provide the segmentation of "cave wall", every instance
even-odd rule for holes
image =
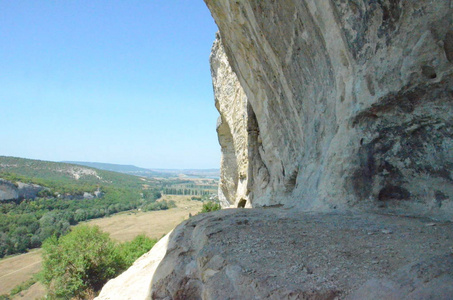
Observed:
[[[211,58],[216,105],[221,114],[218,130],[223,153],[221,183],[220,188],[224,206],[245,204],[252,207],[280,205],[309,210],[342,209],[352,207],[415,214],[426,214],[449,218],[453,215],[453,178],[451,173],[453,164],[453,110],[453,30],[452,26],[453,10],[451,1],[345,0],[264,1],[252,0],[205,0],[219,28],[219,39],[215,42]]]

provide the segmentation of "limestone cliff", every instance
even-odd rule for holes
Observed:
[[[220,114],[217,130],[222,153],[221,166],[221,174],[219,188],[219,198],[224,208],[232,205],[236,207],[250,207],[249,195],[253,187],[254,169],[264,167],[259,158],[259,152],[257,146],[258,129],[256,123],[256,119],[242,87],[240,85],[236,75],[232,70],[230,66],[219,37],[214,42],[210,59],[215,99],[215,104]],[[264,176],[267,176],[267,171],[263,168]],[[267,180],[265,178],[261,178],[262,182]]]
[[[31,199],[36,197],[40,191],[44,190],[45,188],[39,185],[35,184],[31,184],[19,182],[14,183],[0,178],[0,201],[8,200]]]
[[[19,198],[18,187],[11,182],[8,181],[3,179],[0,179],[0,201],[7,200],[12,200],[17,199]]]
[[[325,1],[314,0],[296,1],[206,1],[219,28],[226,56],[218,40],[214,45],[211,59],[216,105],[221,114],[219,137],[223,152],[221,190],[229,204],[257,207],[277,204],[304,209],[329,209],[354,207],[420,214],[449,218],[453,215],[453,178],[451,173],[453,165],[453,107],[453,34],[452,25],[453,11],[451,1],[387,1]]]

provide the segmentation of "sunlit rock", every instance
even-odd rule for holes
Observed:
[[[223,128],[219,135],[224,155],[221,190],[229,203],[237,206],[243,197],[252,208],[279,204],[306,210],[346,209],[351,207],[450,218],[453,213],[453,178],[451,172],[453,168],[452,53],[453,46],[452,9],[448,1],[301,1],[206,1],[219,28],[226,58],[217,40],[212,53],[214,88]],[[234,80],[235,74],[244,91],[245,97]]]

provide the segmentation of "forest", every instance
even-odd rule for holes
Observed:
[[[54,235],[58,237],[63,235],[69,231],[70,227],[86,220],[105,217],[116,213],[135,209],[143,211],[164,210],[175,206],[174,202],[161,200],[156,201],[161,197],[161,193],[183,195],[199,195],[207,199],[211,194],[216,192],[215,185],[208,184],[196,185],[193,181],[176,179],[161,179],[147,178],[64,163],[51,162],[0,156],[0,178],[7,180],[15,184],[19,182],[37,184],[45,188],[33,199],[17,199],[10,201],[0,201],[0,258],[12,254],[25,252],[29,249],[41,247],[43,241]],[[86,192],[97,196],[88,198],[84,197]]]
[[[72,199],[49,197],[40,197],[33,199],[27,199],[17,202],[0,202],[0,257],[11,254],[24,252],[28,249],[40,247],[44,240],[53,235],[60,236],[66,233],[72,225],[91,219],[104,217],[119,212],[144,207],[144,210],[153,210],[168,209],[172,203],[155,202],[160,197],[160,193],[156,190],[147,190],[145,198],[139,190],[133,189],[106,187],[102,187],[103,195],[101,198],[91,199]]]

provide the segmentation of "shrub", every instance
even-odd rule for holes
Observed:
[[[77,298],[92,298],[98,290],[100,290],[107,280],[114,277],[133,263],[139,257],[151,249],[158,240],[141,235],[137,236],[134,240],[120,244],[113,242],[107,233],[102,232],[98,226],[79,225],[73,228],[71,232],[58,238],[54,235],[43,243],[43,269],[40,275],[40,279],[48,287],[48,297],[53,298],[62,298],[66,299]]]
[[[220,204],[212,201],[210,201],[208,202],[203,203],[201,213],[210,212],[218,210],[222,209],[221,208]]]
[[[82,225],[73,228],[71,232],[58,238],[55,235],[46,240],[43,244],[43,260],[42,281],[47,287],[50,298],[69,298],[76,297],[83,298],[94,291],[99,290],[108,279],[112,278],[125,268],[126,265],[124,260],[121,256],[115,243],[112,241],[107,233],[103,233],[97,226],[91,227],[86,225]]]
[[[176,207],[176,205],[174,201],[172,200],[167,201],[165,200],[161,200],[163,201],[154,202],[146,204],[142,206],[142,211],[146,212],[147,211],[165,210]]]
[[[120,254],[125,262],[128,266],[132,264],[138,258],[148,251],[157,243],[157,239],[150,239],[143,234],[136,237],[131,241],[119,245]]]

